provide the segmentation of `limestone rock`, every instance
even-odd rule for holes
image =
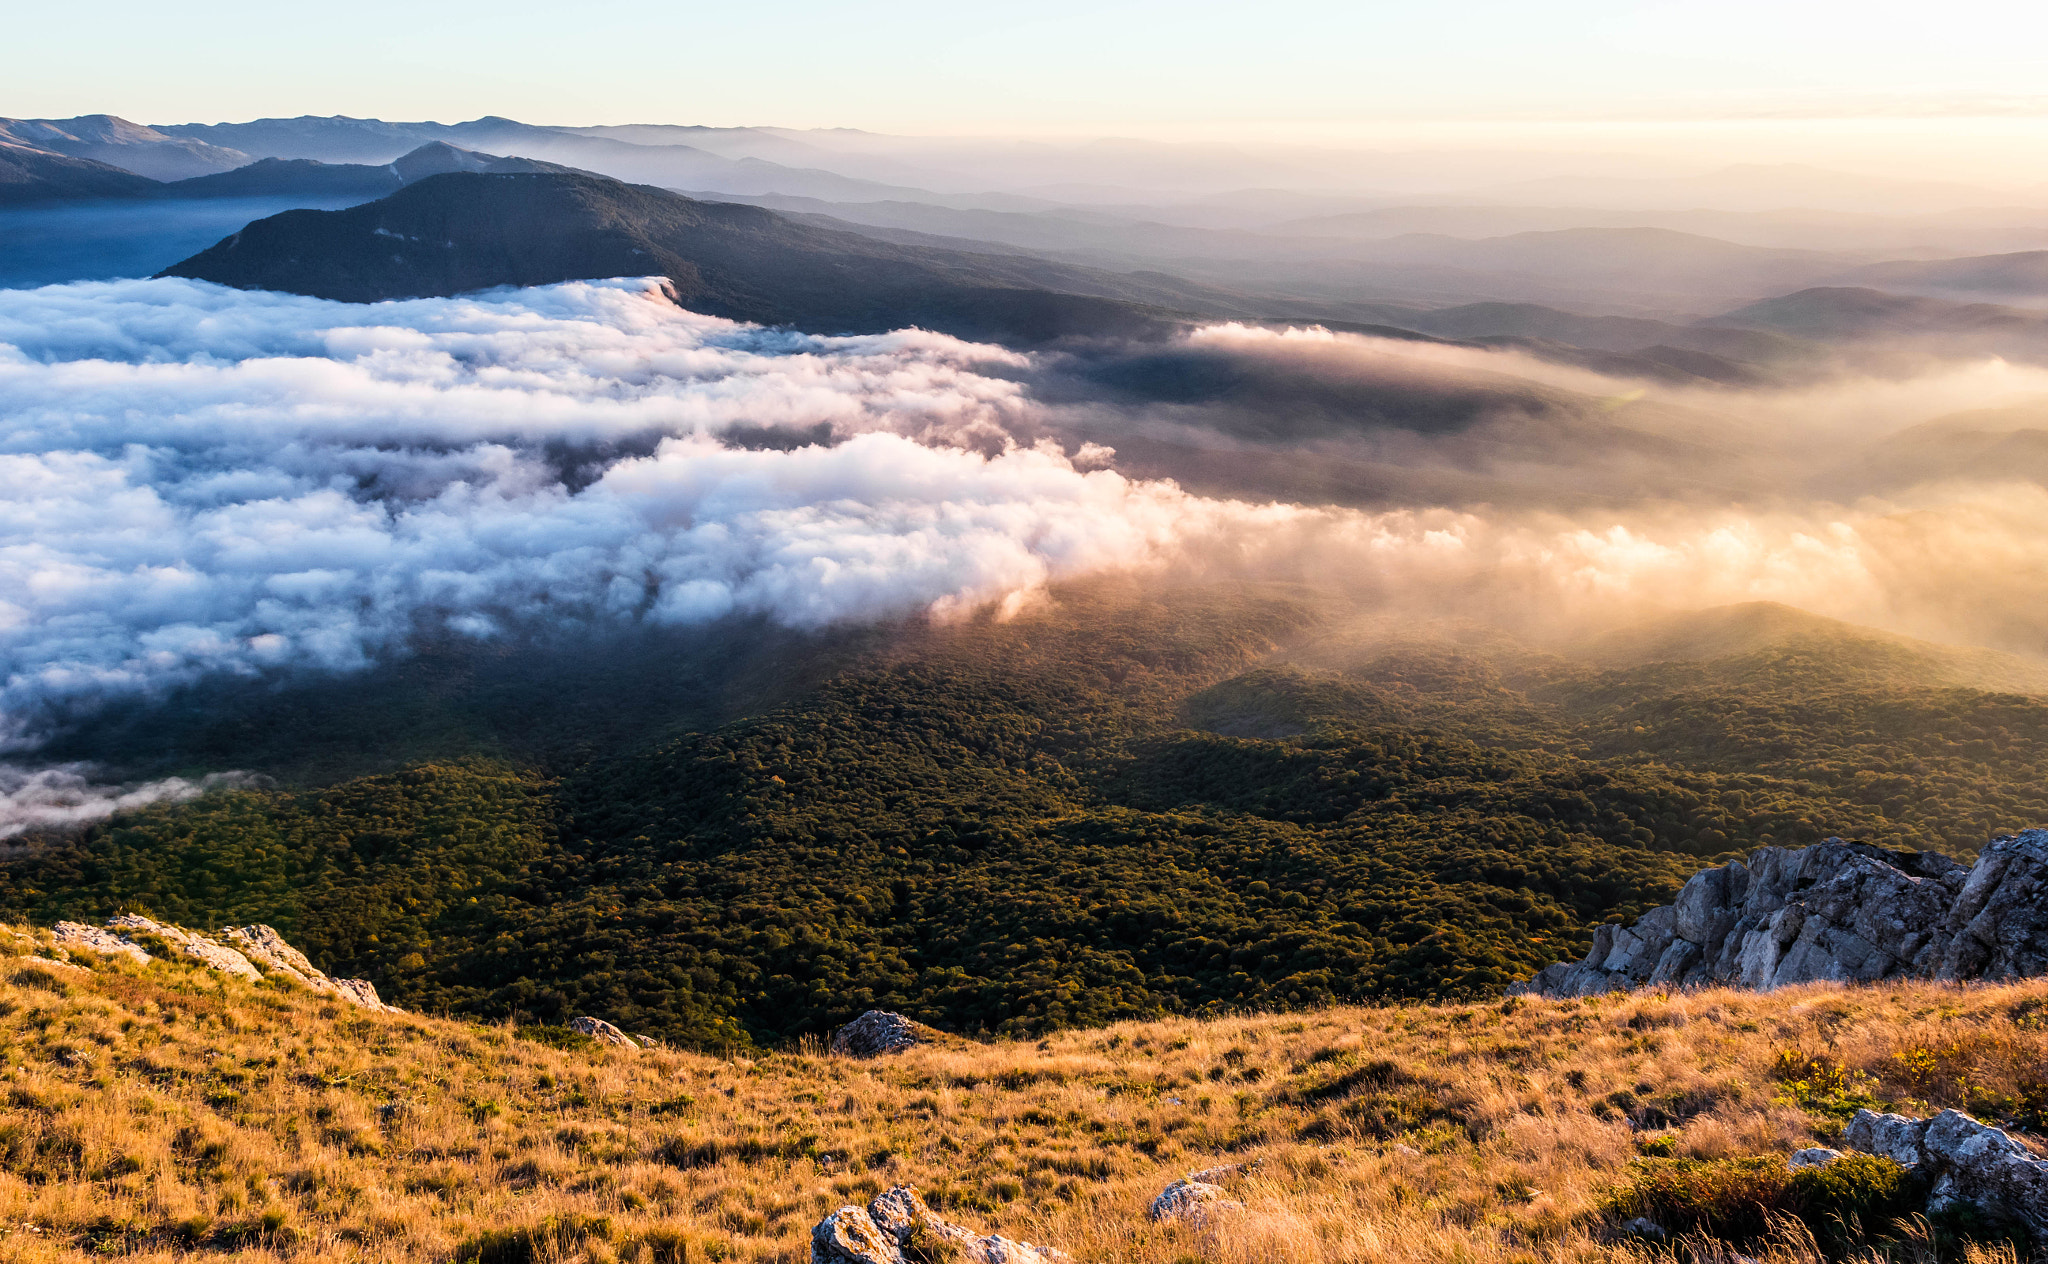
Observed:
[[[149,953],[131,940],[108,930],[68,921],[59,921],[52,929],[53,940],[63,948],[88,951],[102,954],[125,956],[139,964],[147,964],[152,959]]]
[[[1867,982],[1893,978],[2007,979],[2048,973],[2048,830],[2031,830],[1992,842],[1971,870],[1935,853],[1900,853],[1834,839],[1804,849],[1762,848],[1747,859],[1694,874],[1671,905],[1649,911],[1632,926],[1597,927],[1591,949],[1580,963],[1555,963],[1508,993],[1575,997],[1640,987],[1740,986],[1763,989],[1814,981]]]
[[[398,1014],[404,1011],[382,1002],[368,980],[331,978],[322,972],[272,928],[264,924],[224,928],[220,934],[226,943],[133,913],[110,917],[104,929],[61,921],[52,929],[53,938],[59,946],[124,955],[142,965],[153,958],[131,935],[150,935],[211,969],[259,982],[266,971],[282,974],[315,991],[326,993],[367,1009]]]
[[[1853,1149],[1891,1159],[1905,1166],[1917,1166],[1923,1159],[1922,1148],[1927,1122],[1896,1114],[1876,1112],[1865,1109],[1857,1112],[1844,1131],[1844,1143]]]
[[[382,1002],[371,982],[359,979],[335,979],[318,970],[305,955],[291,945],[273,928],[263,923],[223,928],[220,935],[244,956],[270,973],[284,976],[314,991],[329,994],[366,1009],[396,1013],[403,1011]]]
[[[107,925],[118,930],[153,935],[177,947],[181,953],[213,969],[255,982],[261,980],[262,975],[251,962],[238,951],[179,928],[158,923],[139,914],[121,914],[109,919]]]
[[[364,1008],[385,1013],[405,1013],[403,1009],[381,1001],[374,986],[369,980],[354,978],[331,978],[327,979],[338,997]]]
[[[640,1048],[639,1044],[620,1029],[607,1021],[588,1016],[573,1018],[568,1025],[571,1030],[591,1037],[600,1043],[628,1048]]]
[[[1845,1130],[1845,1143],[1858,1150],[1883,1155],[1903,1164],[1920,1165],[1933,1179],[1927,1210],[1938,1213],[1964,1204],[1991,1215],[2017,1219],[2034,1235],[2048,1234],[2048,1164],[2000,1129],[1986,1125],[1957,1110],[1946,1110],[1926,1121],[1865,1110],[1859,1111]]]
[[[992,1234],[983,1235],[945,1220],[928,1207],[912,1186],[896,1186],[877,1196],[866,1208],[844,1206],[821,1221],[813,1230],[811,1264],[905,1264],[905,1249],[921,1237],[929,1243],[949,1243],[978,1264],[1066,1264],[1068,1257],[1061,1251]]]
[[[1795,1152],[1788,1160],[1788,1166],[1795,1171],[1813,1167],[1822,1167],[1842,1157],[1842,1152],[1830,1148],[1822,1147],[1812,1147]]]
[[[2015,979],[2048,974],[2048,830],[2032,829],[1994,841],[1980,856],[1950,911],[1945,929],[1950,934],[1936,974],[1943,979]]]
[[[898,1052],[924,1042],[920,1034],[920,1025],[901,1015],[886,1011],[870,1010],[838,1029],[831,1040],[830,1051],[836,1054],[865,1057]]]
[[[231,926],[222,928],[221,935],[248,959],[274,973],[282,974],[310,988],[318,988],[328,977],[271,927],[262,923],[239,927]]]

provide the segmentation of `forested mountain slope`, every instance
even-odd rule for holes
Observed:
[[[1842,836],[1967,857],[1994,832],[2048,819],[2048,701],[1956,683],[1969,661],[1896,639],[1795,621],[1719,656],[1608,667],[1506,645],[1350,640],[1330,609],[1283,587],[1227,586],[1159,594],[1077,589],[1034,617],[837,645],[809,683],[775,690],[757,667],[759,706],[737,720],[634,738],[630,729],[524,756],[482,739],[524,725],[578,729],[642,677],[548,707],[480,707],[465,724],[409,738],[409,766],[328,785],[234,792],[136,814],[13,863],[0,876],[0,908],[43,921],[135,905],[186,924],[269,921],[332,973],[369,976],[397,1004],[553,1021],[588,1012],[681,1041],[711,1045],[816,1032],[876,1005],[953,1029],[1021,1032],[1163,1014],[1399,996],[1485,995],[1551,961],[1581,955],[1594,925],[1663,903],[1702,863],[1760,845]],[[294,712],[294,727],[310,726],[368,709]]]

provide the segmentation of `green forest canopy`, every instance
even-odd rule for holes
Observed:
[[[712,1047],[789,1039],[881,1006],[954,1030],[1016,1033],[1205,1009],[1485,993],[1586,947],[1592,926],[1663,903],[1701,865],[1765,844],[1805,844],[1828,834],[1968,856],[1995,832],[2048,820],[2048,701],[1965,685],[1933,650],[1808,622],[1706,659],[1603,668],[1521,651],[1331,641],[1314,604],[1282,588],[1226,587],[1156,597],[1074,592],[1047,616],[948,630],[794,669],[765,711],[723,724],[647,737],[587,727],[609,699],[580,696],[585,717],[520,714],[579,733],[549,757],[508,756],[481,721],[448,726],[460,740],[403,767],[307,786],[226,792],[126,816],[0,870],[0,909],[43,922],[138,907],[185,925],[270,922],[334,974],[367,976],[397,1004],[553,1023],[585,1012],[670,1040]],[[342,723],[334,741],[374,749],[380,736]]]

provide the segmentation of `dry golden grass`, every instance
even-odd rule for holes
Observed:
[[[814,1221],[899,1181],[915,1184],[957,1221],[1064,1248],[1082,1262],[1543,1261],[1630,1256],[1604,1234],[1598,1207],[1642,1148],[1703,1157],[1789,1150],[1829,1139],[1826,1118],[1791,1101],[1840,1110],[1858,1094],[1935,1106],[2022,1100],[2048,1060],[2048,982],[1966,989],[1921,985],[1386,1008],[1128,1024],[1025,1043],[924,1050],[870,1062],[831,1057],[810,1046],[746,1061],[659,1050],[554,1049],[502,1028],[408,1015],[369,1015],[271,981],[256,987],[180,964],[95,961],[87,971],[0,957],[0,1260],[226,1258],[253,1260],[445,1261],[481,1251],[487,1260],[803,1261]],[[1234,1192],[1248,1206],[1205,1230],[1147,1222],[1150,1199],[1190,1168],[1260,1159]],[[1786,1085],[1786,1050],[1820,1063],[1803,1090]],[[1813,1258],[1793,1242],[1765,1264]],[[1710,1243],[1693,1245],[1699,1264],[1723,1264]]]

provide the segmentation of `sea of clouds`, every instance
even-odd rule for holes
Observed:
[[[2048,547],[2034,528],[2048,508],[2040,487],[1933,486],[1905,499],[1645,505],[1614,511],[1409,507],[1375,511],[1190,493],[1169,480],[1126,477],[1104,447],[1061,448],[1031,392],[1033,359],[927,332],[824,338],[737,324],[677,309],[655,279],[580,283],[445,299],[354,306],[166,278],[0,291],[0,748],[28,760],[56,716],[216,674],[351,670],[424,636],[515,637],[536,626],[704,623],[740,613],[806,629],[847,621],[1024,609],[1061,579],[1185,564],[1289,574],[1409,602],[1451,595],[1503,615],[1606,603],[1690,607],[1766,597],[1865,621],[1933,632],[1944,617],[2005,627],[2048,598]],[[84,768],[0,765],[0,838],[204,789],[193,780],[103,787]],[[1486,355],[1223,329],[1192,339],[1306,348],[1315,356]]]
[[[0,291],[0,723],[17,746],[34,744],[38,709],[225,672],[354,667],[428,629],[497,637],[531,622],[591,619],[694,623],[746,612],[796,626],[1019,603],[1060,577],[1161,562],[1195,538],[1289,519],[1295,511],[1190,497],[1168,482],[1140,483],[1012,435],[1025,403],[1013,353],[922,332],[828,339],[734,324],[676,309],[654,281],[579,283],[468,298],[354,306],[169,279]],[[831,443],[738,447],[720,438],[734,432],[830,435]]]

